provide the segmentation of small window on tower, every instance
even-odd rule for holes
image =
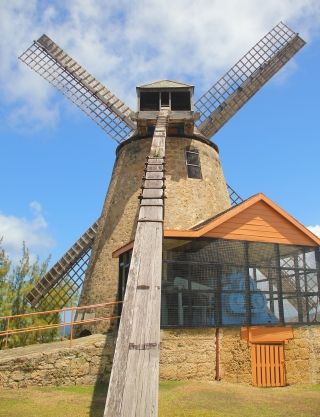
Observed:
[[[202,179],[201,167],[200,162],[199,150],[193,147],[187,147],[186,150],[186,157],[187,173],[189,178]]]
[[[161,106],[169,106],[169,92],[161,92]]]
[[[186,92],[172,92],[171,95],[171,110],[176,111],[190,111],[191,109],[190,96],[190,92],[188,91]]]
[[[140,110],[143,111],[158,111],[160,110],[159,106],[160,102],[160,99],[159,92],[141,92],[140,97]]]

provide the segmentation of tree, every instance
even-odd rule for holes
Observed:
[[[27,294],[46,271],[48,267],[49,258],[41,263],[37,258],[34,262],[30,258],[29,251],[23,243],[21,258],[17,264],[13,264],[4,250],[1,245],[2,243],[0,239],[0,316],[16,315],[33,312],[35,311],[27,302],[25,298]],[[25,333],[9,336],[8,343],[8,347],[21,346],[41,342],[49,342],[59,337],[59,328],[55,328],[49,330]],[[25,327],[31,327],[45,325],[49,323],[60,323],[60,317],[58,313],[47,315],[40,315],[16,318],[10,320],[10,329]],[[2,319],[0,322],[0,331],[6,330],[7,320]],[[46,310],[54,309],[54,300],[52,300],[52,305],[46,304]],[[4,338],[0,338],[0,349],[4,344]],[[42,310],[40,305],[38,312]]]

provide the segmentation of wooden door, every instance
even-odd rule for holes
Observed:
[[[252,379],[253,385],[260,387],[278,387],[286,385],[285,362],[284,355],[284,343],[279,344],[252,344],[251,347]]]

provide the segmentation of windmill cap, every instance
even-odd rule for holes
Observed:
[[[181,89],[179,88],[187,89],[194,88],[194,86],[189,84],[179,82],[172,80],[159,80],[145,84],[137,86],[137,89]]]

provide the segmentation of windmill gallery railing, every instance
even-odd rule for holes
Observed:
[[[113,310],[119,306],[123,301],[116,301],[84,306],[75,307],[71,307],[60,309],[44,311],[28,313],[16,315],[0,316],[0,326],[6,330],[0,331],[0,344],[5,348],[9,348],[9,340],[10,336],[46,331],[53,329],[61,329],[62,331],[61,337],[64,339],[69,338],[71,347],[75,326],[94,323],[99,321],[118,320],[120,316],[111,314],[109,309]],[[54,316],[58,314],[60,322],[56,323],[50,323],[33,326],[27,323],[28,319],[32,319],[36,317],[43,317]],[[103,309],[104,314],[97,317],[94,315],[101,312]],[[1,338],[4,338],[4,343],[2,343]]]

